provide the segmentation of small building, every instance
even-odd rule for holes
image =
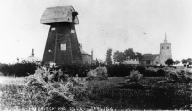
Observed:
[[[123,62],[123,64],[132,65],[139,65],[139,61],[138,60],[134,60],[130,59],[132,60],[127,60]]]
[[[86,52],[82,49],[82,44],[80,44],[80,50],[83,62],[83,63],[88,64],[92,64],[93,62],[93,50],[91,51],[91,55]]]
[[[141,62],[142,65],[159,65],[159,54],[144,54],[142,59]]]
[[[41,62],[40,58],[34,56],[34,49],[32,49],[32,53],[31,56],[30,56],[23,60],[26,62],[36,63],[40,64]]]

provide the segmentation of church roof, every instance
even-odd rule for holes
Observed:
[[[78,15],[77,11],[76,13],[73,7],[71,6],[58,6],[56,7],[48,7],[44,12],[40,21],[43,24],[48,24],[60,22],[65,22],[74,23],[78,24],[79,22],[79,21],[76,15]]]
[[[156,57],[160,55],[158,54],[144,54],[142,60],[143,61],[151,61],[155,60]]]

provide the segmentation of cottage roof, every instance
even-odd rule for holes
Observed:
[[[81,54],[84,55],[91,55],[89,54],[82,49],[82,44],[80,44],[80,48],[79,46]]]
[[[90,55],[88,53],[81,49],[80,48],[81,54],[86,55]]]
[[[73,7],[71,6],[58,6],[56,7],[49,7],[45,10],[43,14],[40,22],[43,24],[48,24],[60,22],[66,22],[78,24],[79,22],[79,21],[76,15],[78,15],[77,11],[76,13]]]
[[[40,58],[32,56],[30,56],[26,58],[25,61],[30,62],[40,62],[42,60]]]
[[[155,60],[156,57],[160,55],[158,54],[144,54],[143,57],[142,61],[151,61]]]

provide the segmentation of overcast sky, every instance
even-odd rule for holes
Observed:
[[[106,52],[108,48],[112,48],[113,52],[117,50],[122,51],[129,48],[133,48],[135,52],[158,54],[160,50],[160,45],[164,40],[166,31],[168,41],[172,46],[172,55],[174,60],[180,60],[184,58],[192,58],[192,0],[5,0],[0,3],[0,15],[1,13],[0,22],[0,62],[5,63],[11,63],[15,62],[17,58],[27,58],[31,53],[32,47],[35,51],[35,56],[42,59],[46,41],[48,35],[49,25],[40,24],[40,20],[43,13],[47,7],[58,6],[72,5],[79,14],[78,16],[80,24],[76,25],[76,29],[78,40],[83,46],[83,50],[90,53],[92,48],[94,51],[94,58],[105,60]]]

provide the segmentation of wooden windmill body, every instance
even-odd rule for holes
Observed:
[[[45,48],[42,62],[44,63],[42,64],[56,63],[56,65],[60,65],[71,64],[77,61],[78,61],[82,62],[82,58],[80,50],[79,43],[77,37],[75,28],[75,24],[78,24],[79,22],[78,18],[77,17],[78,13],[76,12],[72,6],[59,6],[57,7],[51,7],[46,9],[41,19],[41,23],[43,24],[50,25],[50,27],[46,44]]]

